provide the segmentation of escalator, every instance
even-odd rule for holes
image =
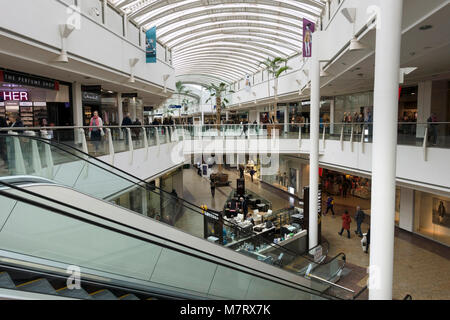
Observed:
[[[250,283],[263,281],[256,275],[267,274],[264,281],[268,279],[280,285],[294,290],[290,296],[300,298],[323,297],[334,298],[325,294],[323,290],[312,289],[312,280],[303,278],[300,274],[305,265],[292,271],[292,265],[299,264],[299,260],[309,263],[307,256],[274,246],[273,256],[284,256],[291,264],[290,268],[283,268],[280,263],[264,263],[203,240],[204,217],[200,208],[161,190],[109,165],[68,146],[52,144],[45,140],[30,137],[2,136],[3,142],[9,152],[2,158],[6,160],[2,170],[8,174],[0,183],[7,189],[1,192],[2,207],[15,211],[20,210],[22,206],[11,206],[10,200],[20,203],[29,198],[37,198],[30,205],[41,208],[42,201],[51,203],[45,208],[53,212],[54,205],[64,207],[57,213],[66,216],[67,206],[72,210],[78,211],[75,219],[90,217],[85,223],[91,223],[94,216],[94,222],[106,220],[114,225],[119,223],[121,228],[130,228],[136,219],[136,224],[132,232],[150,232],[160,245],[172,239],[178,253],[200,248],[209,248],[195,253],[196,260],[208,257],[209,262],[219,268],[216,262],[230,256],[222,268],[235,276],[247,278],[246,272],[249,265],[253,268],[250,278]],[[47,255],[34,251],[59,252],[56,256],[48,255],[44,263],[55,260],[84,266],[89,259],[83,258],[82,248],[89,247],[89,242],[69,255],[53,245],[58,243],[58,239],[42,244],[42,250],[32,249],[21,238],[13,242],[10,237],[6,242],[1,241],[0,250],[7,249],[5,253],[20,252],[26,256],[43,257]],[[200,299],[215,298],[238,298],[234,295],[218,294],[205,291],[206,285],[201,288],[190,283],[180,285],[177,281],[175,288],[177,292],[182,289],[190,298],[195,297]],[[105,250],[103,259],[114,261],[115,267],[109,266],[114,274],[127,275],[129,269],[116,267],[124,262],[113,259],[111,255],[118,254],[109,247],[101,247],[98,252]],[[126,205],[117,200],[120,196],[130,192],[140,193],[140,204]],[[151,278],[152,274],[146,274],[144,266],[124,278],[146,279],[143,284],[146,289]],[[51,218],[45,225],[53,225],[56,229],[49,230],[42,226],[42,234],[63,234],[67,232],[63,225],[60,229]],[[158,288],[171,292],[172,286],[159,279],[156,283]],[[176,218],[180,213],[193,223],[186,225],[179,225]],[[88,273],[104,269],[105,266],[91,266],[88,262]],[[29,235],[27,243],[39,242],[40,238]],[[70,244],[79,241],[78,235],[72,235],[73,239],[66,239]],[[118,241],[114,236],[97,237],[103,242],[110,237]],[[247,291],[251,298],[264,299],[264,296],[251,296],[252,291]],[[238,273],[234,274],[228,268],[234,269],[238,265]],[[18,233],[23,232],[22,226],[17,225]],[[106,225],[98,224],[100,228],[104,231]],[[72,257],[80,257],[78,261],[71,261]],[[210,278],[209,290],[214,280]],[[39,221],[46,221],[45,214]],[[20,248],[14,247],[17,243],[22,244]],[[23,196],[15,200],[17,193]],[[166,276],[166,280],[170,283],[171,277]],[[247,264],[242,264],[242,260],[248,260]],[[129,257],[125,253],[124,260]],[[235,285],[240,286],[239,280]],[[15,213],[20,217],[22,213]]]
[[[148,218],[142,217],[109,203],[98,200],[79,202],[89,196],[71,191],[69,200],[65,193],[65,187],[42,183],[36,184],[16,185],[2,182],[3,186],[0,192],[0,202],[2,209],[0,219],[2,226],[0,233],[0,270],[5,270],[5,264],[10,268],[37,269],[35,278],[14,280],[10,270],[4,274],[10,289],[32,291],[50,295],[69,294],[62,282],[56,283],[41,274],[55,274],[61,277],[74,266],[80,269],[82,294],[75,296],[81,299],[87,295],[101,299],[124,297],[132,294],[141,299],[148,297],[172,297],[180,299],[297,299],[306,300],[335,298],[310,287],[306,279],[192,236]],[[92,281],[96,282],[96,289],[88,284]],[[108,287],[120,287],[115,291]],[[135,292],[142,292],[141,297]]]

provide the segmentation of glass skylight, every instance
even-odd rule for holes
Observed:
[[[192,78],[192,82],[200,85],[207,81],[218,83],[222,81],[233,82],[240,79],[247,73],[252,73],[261,69],[259,63],[269,57],[288,57],[302,51],[302,18],[317,22],[325,5],[324,1],[312,0],[223,0],[108,0],[111,4],[126,13],[129,19],[146,29],[156,26],[158,39],[161,44],[172,50],[172,59],[177,77],[186,81]]]

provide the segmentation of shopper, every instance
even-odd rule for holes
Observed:
[[[215,182],[212,178],[210,184],[211,191],[212,197],[213,198],[215,198],[215,194],[216,186]]]
[[[96,156],[99,150],[101,141],[104,134],[102,127],[103,127],[103,123],[102,119],[98,116],[98,111],[94,111],[94,115],[91,119],[90,122],[89,135],[90,139],[93,143],[95,148],[95,154]]]
[[[347,210],[346,209],[344,213],[342,216],[342,228],[340,232],[337,233],[341,236],[342,236],[342,234],[346,229],[349,240],[350,238],[350,230],[351,218]]]
[[[253,167],[250,171],[251,181],[254,182],[254,176],[256,172]]]
[[[332,216],[335,216],[334,207],[334,200],[332,196],[329,196],[327,200],[327,208],[325,214],[325,215],[327,214],[330,209],[332,213]]]
[[[239,167],[240,175],[240,179],[244,179],[244,168],[241,164]]]
[[[437,130],[437,126],[436,121],[437,123],[437,117],[435,113],[431,113],[431,115],[427,120],[428,124],[429,123],[430,138],[430,142],[434,147],[437,143],[437,137],[438,135]]]
[[[5,164],[7,163],[7,157],[6,142],[6,138],[4,137],[0,137],[0,152],[2,160],[6,163]],[[4,117],[0,117],[0,129],[7,128],[8,126],[8,124],[5,118]],[[0,131],[0,134],[4,134],[3,135],[7,134],[7,131]]]
[[[363,237],[361,229],[361,225],[365,218],[365,213],[361,210],[360,206],[357,206],[356,209],[355,219],[357,226],[357,228],[355,232],[357,234],[362,238]]]

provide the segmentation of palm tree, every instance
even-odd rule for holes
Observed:
[[[222,82],[218,86],[214,84],[211,84],[207,89],[210,93],[210,98],[205,102],[207,102],[211,101],[212,97],[216,97],[216,124],[220,126],[221,120],[221,112],[223,107],[224,109],[229,102],[225,97],[227,94],[234,93],[234,91],[233,90],[229,90],[226,84]]]
[[[274,107],[274,118],[275,122],[278,122],[276,115],[277,115],[277,110],[278,102],[277,104],[278,92],[278,79],[282,73],[286,71],[292,69],[286,65],[282,66],[280,65],[289,61],[285,58],[277,57],[273,59],[268,58],[264,61],[260,63],[260,65],[264,65],[268,71],[268,73],[273,75],[275,81],[274,82],[274,98],[275,102]],[[270,93],[270,78],[269,76],[268,82],[269,90],[269,95]]]

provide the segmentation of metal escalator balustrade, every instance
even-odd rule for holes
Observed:
[[[9,260],[9,264],[4,263],[0,264],[0,297],[14,297],[17,299],[25,299],[29,298],[36,299],[41,299],[43,298],[52,300],[57,299],[96,300],[165,300],[176,299],[175,297],[163,295],[159,293],[151,293],[119,286],[111,283],[101,283],[86,279],[81,280],[82,285],[78,286],[73,285],[70,289],[67,285],[67,276],[61,273],[50,272],[45,265],[39,265],[39,270],[17,265],[13,265],[13,260]],[[24,292],[36,294],[37,295],[23,295]]]
[[[222,257],[208,255],[197,249],[162,238],[157,235],[148,233],[84,210],[59,202],[12,185],[7,185],[11,190],[0,190],[0,199],[3,203],[11,201],[15,203],[0,233],[0,249],[4,252],[19,254],[23,259],[37,255],[47,263],[63,265],[78,265],[89,270],[98,270],[113,277],[125,277],[129,288],[140,286],[142,288],[160,286],[173,291],[183,290],[202,298],[226,299],[332,299],[333,297],[297,283],[252,269],[248,266],[229,261]],[[99,241],[91,249],[87,244],[97,236]],[[28,222],[31,218],[34,223],[31,227]]]
[[[26,169],[21,171],[21,166],[17,164],[17,152],[8,153],[6,157],[9,174],[16,175],[25,173],[30,175],[47,179],[100,199],[107,200],[132,211],[167,224],[203,239],[204,225],[205,221],[200,208],[169,193],[157,188],[110,165],[77,150],[70,146],[51,143],[46,140],[33,137],[1,136],[0,139],[5,139],[6,150],[32,150],[25,159],[28,164],[22,166]],[[302,269],[313,260],[306,254],[291,251],[272,243],[261,236],[257,236],[260,242],[272,248],[271,255],[279,257],[283,253],[285,263],[282,265],[273,260],[265,261],[294,273],[301,273]],[[132,193],[141,201],[137,203],[123,202],[121,197]],[[217,219],[212,221],[220,227],[224,225],[233,228],[240,228],[235,225],[230,225],[217,214]],[[35,170],[35,163],[42,159],[51,162],[46,166],[41,163],[43,170]],[[176,218],[183,214],[190,223],[181,225]],[[51,165],[52,158],[48,155],[57,155],[61,162],[56,165]],[[35,150],[44,150],[44,158]],[[52,170],[47,170],[50,165]]]

